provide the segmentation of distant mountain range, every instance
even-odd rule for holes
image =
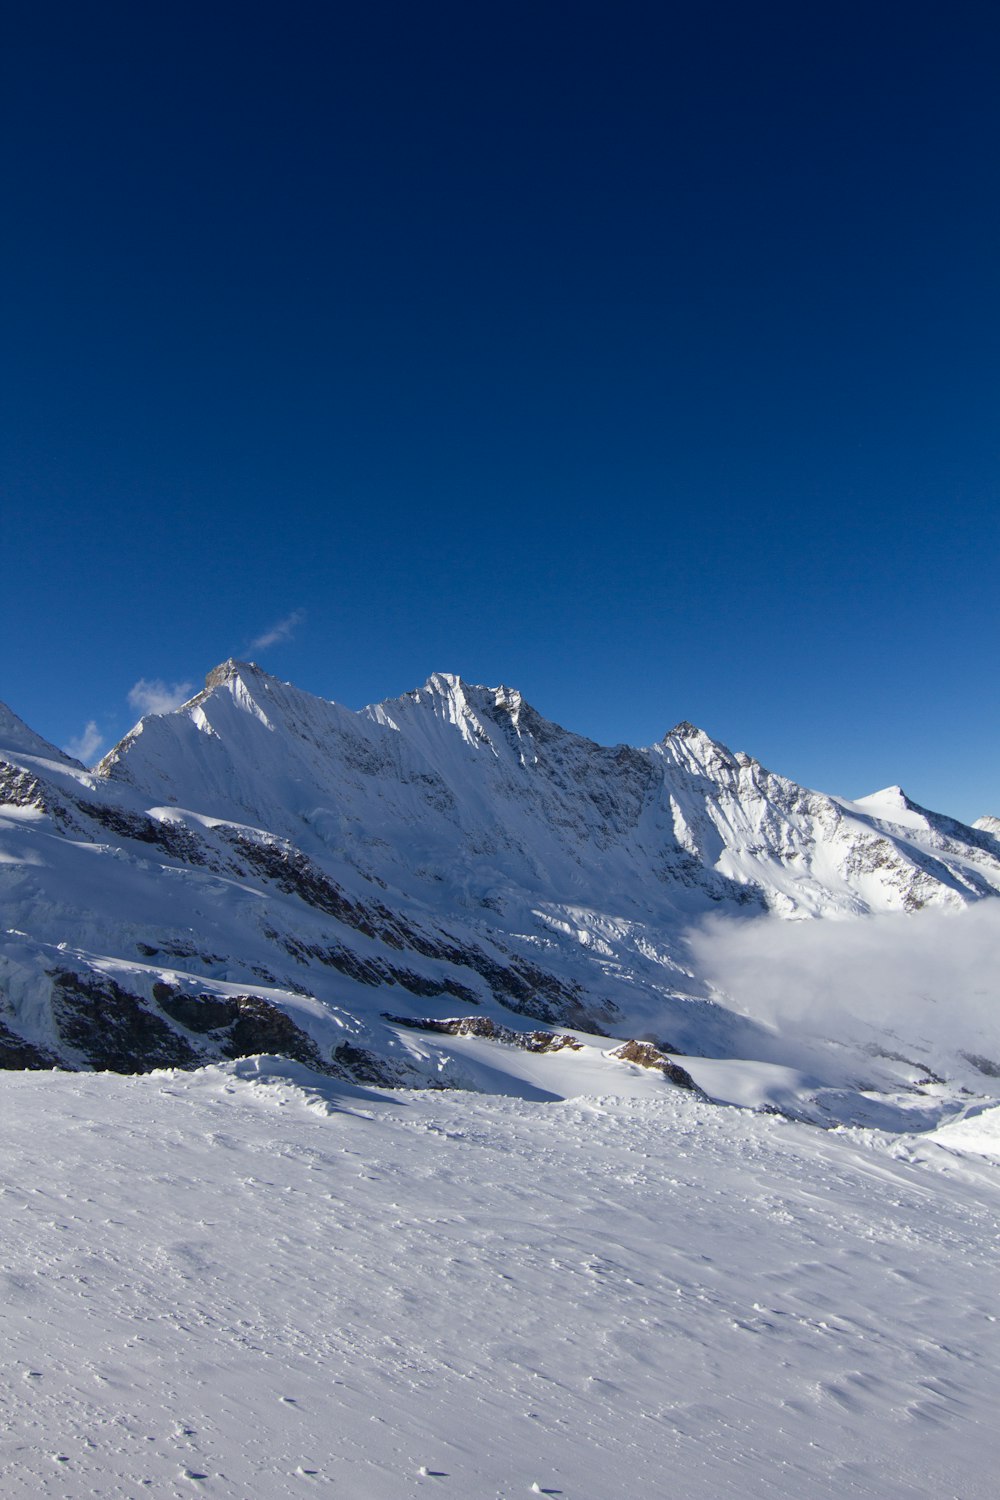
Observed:
[[[513,689],[473,686],[444,673],[403,697],[355,712],[297,690],[248,663],[228,661],[210,673],[203,691],[175,711],[147,716],[92,770],[84,769],[0,706],[0,1059],[8,1067],[60,1066],[131,1071],[271,1051],[363,1081],[437,1086],[462,1077],[438,1032],[418,1022],[479,1015],[495,1026],[572,1028],[705,1056],[781,1056],[780,1038],[735,1011],[694,963],[685,935],[709,913],[806,919],[959,907],[1000,895],[1000,820],[985,816],[973,827],[919,808],[897,786],[853,802],[805,789],[682,722],[651,748],[603,747],[544,719]]]

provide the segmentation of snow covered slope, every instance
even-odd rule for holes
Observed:
[[[0,1484],[5,1500],[99,1496],[104,1500],[326,1496],[355,1500],[518,1500],[542,1493],[568,1500],[844,1500],[993,1500],[1000,1461],[996,1164],[973,1145],[854,1132],[821,1132],[771,1116],[712,1107],[678,1090],[554,1103],[453,1093],[377,1092],[312,1076],[294,1065],[263,1059],[136,1078],[60,1073],[6,1074],[0,1145],[5,1326]]]
[[[652,748],[602,747],[545,720],[512,689],[475,687],[436,673],[422,689],[357,713],[304,693],[248,664],[229,661],[210,673],[204,691],[175,711],[148,716],[91,772],[68,760],[8,714],[0,718],[0,889],[4,914],[0,953],[0,1056],[13,1066],[50,1063],[132,1069],[276,1051],[360,1080],[417,1083],[462,1081],[458,1044],[396,1022],[483,1014],[502,1025],[568,1027],[617,1038],[646,1037],[688,1055],[746,1058],[797,1069],[828,1086],[913,1087],[928,1070],[901,1044],[859,1065],[857,1049],[808,1054],[759,1017],[743,1015],[709,979],[688,937],[710,912],[744,922],[767,916],[845,920],[875,913],[961,910],[1000,892],[1000,845],[992,835],[914,806],[897,787],[853,803],[804,789],[683,723]],[[982,1081],[957,1035],[954,1049],[961,1086]]]
[[[100,774],[143,790],[145,798],[268,830],[306,850],[348,860],[362,871],[434,893],[444,883],[450,903],[518,893],[567,903],[605,888],[637,913],[684,914],[720,901],[799,914],[915,909],[927,903],[957,903],[1000,890],[1000,857],[987,838],[912,805],[898,788],[853,805],[807,791],[682,723],[650,750],[599,746],[541,718],[514,690],[473,687],[448,674],[434,674],[423,689],[356,714],[301,692],[246,664],[228,662],[209,675],[206,691],[174,713],[149,717],[100,763]]]

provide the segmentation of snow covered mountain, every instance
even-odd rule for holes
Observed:
[[[651,748],[601,747],[544,719],[512,689],[476,687],[437,673],[418,691],[355,713],[278,681],[251,664],[228,661],[208,675],[205,690],[175,711],[145,717],[92,772],[49,745],[7,710],[0,711],[0,1056],[11,1066],[61,1065],[136,1070],[272,1051],[364,1081],[495,1086],[496,1037],[540,1026],[576,1029],[589,1037],[646,1038],[664,1050],[717,1059],[738,1056],[777,1066],[803,1065],[802,1051],[757,1017],[742,1015],[695,961],[688,934],[712,912],[743,922],[765,917],[845,920],[878,913],[958,910],[1000,894],[1000,841],[986,819],[975,829],[914,805],[897,786],[853,803],[802,788],[683,722]],[[863,1079],[841,1036],[839,1061],[806,1059],[827,1085],[912,1086],[929,1065],[907,1062],[900,1046],[880,1046]],[[492,1036],[466,1044],[439,1023],[472,1016]]]

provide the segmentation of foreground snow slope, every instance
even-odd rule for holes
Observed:
[[[920,1145],[872,1132],[831,1132],[707,1104],[673,1089],[543,1103],[459,1093],[370,1092],[267,1059],[144,1077],[24,1072],[3,1077],[2,1150],[6,1415],[0,1449],[0,1490],[6,1499],[214,1495],[221,1500],[325,1494],[352,1500],[394,1500],[433,1495],[505,1500],[539,1491],[573,1500],[676,1496],[689,1500],[993,1499],[999,1458],[998,1171],[978,1133],[972,1157],[924,1136]]]

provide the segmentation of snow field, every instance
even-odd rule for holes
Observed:
[[[994,1496],[998,1458],[997,1166],[924,1137],[919,1145],[872,1131],[829,1132],[701,1102],[674,1090],[549,1102],[456,1093],[381,1093],[323,1080],[294,1065],[268,1059],[148,1076],[4,1074],[2,1124],[6,1419],[0,1454],[0,1491],[6,1497],[280,1497],[322,1492],[352,1500],[395,1500],[432,1494],[491,1500],[542,1492],[579,1500],[675,1495],[690,1500]]]

